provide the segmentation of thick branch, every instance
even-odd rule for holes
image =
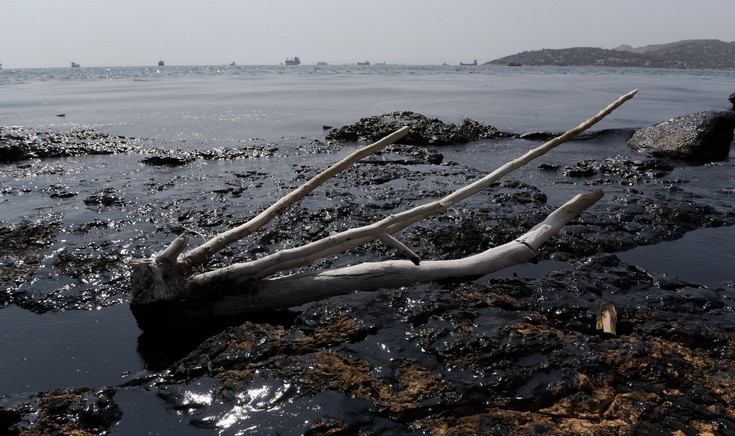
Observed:
[[[516,264],[524,262],[536,256],[541,245],[559,232],[561,228],[602,197],[602,190],[578,195],[566,203],[529,231],[513,241],[466,258],[442,261],[422,261],[419,266],[407,260],[400,260],[364,263],[339,269],[316,271],[260,280],[251,284],[236,295],[228,295],[211,302],[210,311],[219,316],[230,315],[263,310],[283,309],[318,300],[355,291],[367,291],[405,286],[410,284],[448,279],[466,279],[477,278]]]

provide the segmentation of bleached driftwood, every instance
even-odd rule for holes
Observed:
[[[614,302],[608,301],[604,301],[598,307],[596,322],[596,329],[609,334],[616,335],[617,321],[618,318],[617,313],[617,306]]]
[[[378,142],[356,152],[318,175],[245,224],[223,233],[206,243],[184,254],[187,239],[181,235],[166,249],[148,259],[134,262],[131,277],[133,296],[131,306],[139,307],[159,302],[206,301],[210,310],[217,305],[227,314],[287,307],[294,302],[303,302],[353,290],[398,285],[394,276],[406,277],[407,282],[434,280],[448,277],[481,276],[507,266],[525,261],[532,256],[518,256],[518,248],[498,247],[482,254],[481,258],[500,256],[499,260],[480,262],[484,269],[467,269],[479,259],[474,256],[453,261],[423,262],[409,249],[391,235],[422,219],[442,211],[493,184],[502,177],[588,129],[636,94],[636,90],[624,95],[591,118],[572,129],[506,164],[484,177],[440,199],[388,217],[374,224],[348,230],[302,246],[277,252],[263,258],[210,271],[201,271],[209,258],[219,250],[255,231],[325,181],[357,160],[403,137],[408,132],[406,126]],[[331,271],[267,278],[277,273],[309,265],[322,258],[348,250],[373,240],[380,240],[394,247],[412,261],[372,263]],[[600,194],[583,196],[562,207],[566,215],[570,209],[581,213],[591,198],[599,198]],[[528,233],[538,233],[540,228],[545,228],[543,240],[558,232],[549,230],[548,219]],[[304,292],[310,285],[314,292]],[[556,214],[552,220],[562,222]],[[234,305],[237,300],[248,303]]]
[[[600,189],[588,194],[579,194],[552,213],[543,221],[521,236],[505,244],[465,258],[439,261],[424,261],[417,265],[409,260],[395,260],[379,262],[367,262],[351,266],[329,270],[313,271],[254,281],[242,287],[239,293],[211,300],[210,304],[198,309],[219,316],[227,316],[264,310],[283,309],[322,299],[355,291],[369,291],[385,288],[394,288],[417,283],[451,279],[471,279],[481,277],[507,267],[525,262],[536,256],[544,243],[559,232],[563,226],[576,217],[584,210],[596,203],[604,195]]]

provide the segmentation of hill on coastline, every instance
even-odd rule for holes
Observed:
[[[540,66],[544,65],[563,66],[596,66],[670,68],[699,69],[735,69],[735,42],[725,42],[718,40],[686,40],[667,44],[650,45],[642,47],[634,48],[628,45],[622,45],[614,49],[607,49],[591,47],[580,47],[560,49],[545,49],[533,51],[527,51],[489,61],[484,65],[519,65]]]

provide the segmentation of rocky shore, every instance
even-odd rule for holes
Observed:
[[[116,385],[65,389],[0,399],[0,430],[10,434],[98,434],[128,428],[143,404],[155,404],[188,427],[216,431],[256,428],[263,434],[669,434],[725,434],[735,432],[735,280],[714,286],[689,282],[624,262],[615,253],[678,238],[695,229],[735,225],[732,184],[712,179],[707,174],[732,162],[709,162],[691,167],[676,160],[638,155],[622,147],[609,154],[593,141],[626,142],[617,132],[599,132],[581,139],[590,153],[564,165],[543,159],[531,169],[544,177],[544,185],[512,176],[469,201],[405,230],[400,238],[423,258],[446,259],[461,257],[509,241],[554,209],[547,196],[548,190],[601,188],[607,192],[603,203],[582,215],[545,246],[536,261],[556,261],[560,267],[534,277],[483,278],[472,282],[446,282],[341,296],[285,311],[174,330],[146,331],[139,342],[148,370]],[[430,144],[535,140],[471,121],[453,127],[417,114],[398,112],[331,131],[325,140],[301,144],[298,153],[316,155],[339,149],[343,141],[370,140],[383,134],[364,128],[409,119],[431,127],[342,174],[320,196],[294,208],[239,251],[228,251],[214,263],[223,264],[312,240],[431,199],[483,174],[478,169],[455,163]],[[67,224],[55,213],[43,221],[0,222],[2,305],[14,304],[38,313],[125,304],[128,253],[115,244],[93,240],[73,251],[59,251],[51,261],[56,274],[81,283],[90,275],[100,278],[90,286],[77,285],[76,291],[36,293],[23,286],[45,262]],[[198,163],[286,156],[275,146],[267,145],[228,149],[173,151],[158,149],[146,140],[113,137],[96,131],[42,132],[24,128],[0,129],[0,171],[4,177],[35,177],[49,171],[73,174],[78,161],[63,161],[62,156],[132,154],[141,165],[179,169]],[[273,177],[264,171],[231,171],[215,175],[223,188],[211,194],[221,207],[210,210],[179,201],[149,206],[129,185],[83,193],[70,185],[33,188],[51,198],[101,210],[120,210],[126,220],[77,222],[71,233],[100,235],[116,226],[132,227],[146,219],[157,231],[142,242],[164,245],[175,234],[188,229],[221,229],[251,210],[235,210],[234,199],[254,198],[253,190]],[[316,265],[326,267],[397,256],[391,249],[377,243]],[[598,306],[611,301],[618,309],[617,335],[603,333],[595,328]],[[316,171],[312,165],[293,163],[295,175],[282,183],[294,186]],[[149,182],[151,191],[171,189],[166,179]],[[16,195],[16,188],[2,184],[0,195]],[[172,345],[178,335],[194,339]]]

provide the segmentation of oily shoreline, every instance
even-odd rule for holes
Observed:
[[[472,283],[443,283],[337,297],[264,320],[243,319],[192,346],[191,353],[150,365],[151,371],[117,386],[81,388],[31,394],[27,400],[0,406],[0,429],[103,432],[124,421],[136,405],[125,401],[126,394],[154,395],[169,408],[184,414],[191,426],[220,429],[227,413],[244,407],[252,412],[243,424],[318,434],[337,431],[520,432],[562,431],[612,433],[620,431],[732,431],[735,427],[732,372],[735,353],[731,318],[735,296],[732,282],[716,288],[676,280],[620,261],[614,253],[629,248],[677,238],[694,229],[735,225],[735,211],[721,198],[732,198],[732,191],[709,197],[698,192],[697,181],[672,177],[676,167],[665,160],[618,156],[582,159],[564,166],[540,163],[537,168],[560,185],[569,184],[613,190],[601,207],[590,210],[553,239],[538,258],[567,262],[571,268],[536,278],[490,279]],[[477,170],[437,159],[436,152],[426,153],[419,147],[393,147],[375,160],[355,166],[337,179],[322,196],[290,211],[241,251],[228,251],[218,262],[225,263],[332,233],[451,190],[456,179],[471,180],[481,174]],[[61,252],[53,263],[61,275],[80,278],[97,273],[103,281],[76,292],[47,296],[11,290],[30,276],[66,223],[50,215],[47,221],[2,223],[0,237],[12,249],[3,260],[4,293],[2,302],[37,311],[80,309],[125,302],[125,262],[130,256],[114,245],[92,241],[74,252]],[[510,177],[469,202],[411,228],[400,236],[406,244],[419,248],[422,258],[458,258],[510,240],[551,209],[543,188]],[[84,204],[88,208],[123,211],[132,226],[136,216],[151,213],[123,187],[77,195],[70,186],[37,188],[47,196]],[[159,221],[159,242],[184,229],[215,229],[228,226],[222,210],[211,211],[170,204],[179,227]],[[271,175],[256,171],[228,173],[218,196],[228,200],[244,198]],[[596,307],[602,301],[615,301],[621,314],[617,337],[600,334],[594,328]],[[46,159],[3,164],[6,174],[73,170],[50,158]],[[352,253],[350,262],[396,255],[378,243]],[[74,233],[103,233],[115,227],[101,219],[75,224]],[[340,146],[319,141],[302,145],[304,152],[318,153]],[[287,185],[298,184],[317,169],[303,163]],[[258,158],[257,151],[276,149],[261,147],[243,153],[239,159]],[[158,347],[172,332],[144,339]],[[345,259],[327,259],[319,267],[339,266]],[[167,189],[168,180],[159,180],[152,189]],[[267,393],[262,398],[248,393],[257,387]],[[195,401],[185,393],[199,390]],[[192,165],[193,159],[172,167]]]

